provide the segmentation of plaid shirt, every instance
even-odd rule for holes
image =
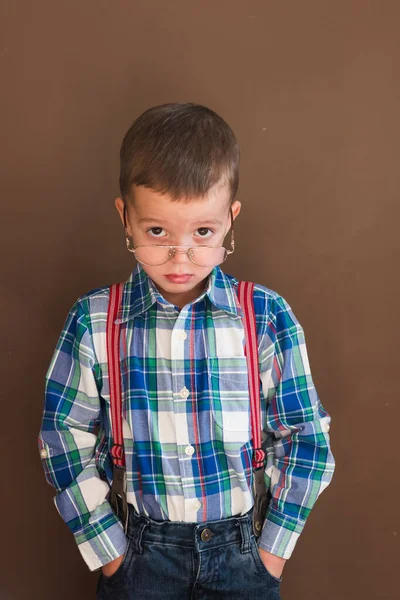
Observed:
[[[138,512],[157,520],[196,522],[222,519],[247,512],[253,504],[251,423],[242,313],[235,291],[238,281],[217,267],[211,272],[204,292],[181,310],[162,297],[139,263],[125,284],[118,321],[124,325],[121,332],[121,365],[123,396],[123,431],[126,456],[128,500]],[[127,543],[122,524],[109,505],[109,493],[112,480],[110,402],[105,334],[109,294],[109,286],[82,295],[70,310],[46,376],[45,403],[38,444],[47,481],[56,489],[55,506],[73,533],[83,557],[90,570],[96,570],[125,552]],[[290,557],[308,516],[318,497],[331,481],[335,466],[328,432],[331,418],[321,404],[312,380],[303,330],[285,299],[273,290],[256,283],[254,297],[259,350],[262,438],[266,450],[265,483],[272,495],[258,543],[259,547],[286,559]]]

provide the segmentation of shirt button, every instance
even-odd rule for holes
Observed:
[[[193,503],[195,509],[199,510],[201,507],[201,502],[199,500],[195,499]]]
[[[181,331],[179,336],[182,341],[185,341],[187,338],[187,333],[185,331]]]
[[[189,445],[185,448],[185,452],[188,456],[192,456],[195,451],[194,447],[190,445]]]
[[[328,432],[329,432],[330,428],[330,425],[328,423],[324,423],[323,426],[323,431]]]
[[[40,452],[41,459],[42,458],[47,458],[48,454],[46,449],[42,449]]]
[[[181,397],[186,399],[189,395],[190,394],[189,390],[185,387],[183,387],[179,393],[179,394]]]

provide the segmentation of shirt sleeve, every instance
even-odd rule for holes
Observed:
[[[127,542],[122,523],[115,514],[107,498],[110,488],[108,482],[101,478],[96,465],[95,453],[97,437],[97,428],[101,420],[100,400],[94,372],[96,362],[92,340],[81,303],[77,301],[69,313],[46,375],[43,418],[38,438],[39,451],[47,482],[55,488],[57,493],[54,499],[57,510],[72,532],[83,558],[92,572],[123,554],[126,550]]]
[[[272,497],[267,510],[261,534],[258,540],[259,547],[285,559],[290,557],[308,516],[318,497],[330,483],[335,469],[335,462],[330,446],[329,430],[331,418],[321,403],[312,379],[303,329],[285,299],[279,296],[272,300],[259,355],[262,392],[266,402],[266,424],[263,436],[270,439],[266,442],[267,460],[264,479],[269,486]]]

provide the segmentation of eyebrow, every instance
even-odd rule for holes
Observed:
[[[154,222],[160,223],[167,224],[167,221],[165,221],[159,218],[142,218],[138,220],[138,223],[156,223]],[[211,218],[209,219],[202,219],[198,221],[193,222],[193,223],[200,224],[213,224],[222,225],[222,222],[217,219],[213,219]]]

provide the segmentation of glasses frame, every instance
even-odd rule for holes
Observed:
[[[187,255],[190,261],[198,266],[203,266],[205,265],[200,265],[193,260],[193,253],[196,248],[224,248],[225,250],[225,258],[219,264],[225,262],[229,255],[233,253],[235,249],[234,231],[233,222],[233,214],[231,206],[229,211],[231,222],[231,230],[230,249],[225,248],[223,245],[209,245],[205,244],[193,246],[185,245],[177,245],[153,244],[137,245],[139,246],[130,245],[130,238],[127,231],[126,216],[126,205],[124,205],[124,222],[128,251],[134,254],[137,262],[146,266],[161,266],[168,263],[178,253],[188,254]],[[151,265],[139,260],[136,255],[136,250],[139,248],[145,248],[147,247],[153,247],[169,248],[168,258],[165,262],[155,265]],[[177,248],[182,249],[186,249],[181,251]],[[223,240],[225,239],[226,235],[225,233]]]

